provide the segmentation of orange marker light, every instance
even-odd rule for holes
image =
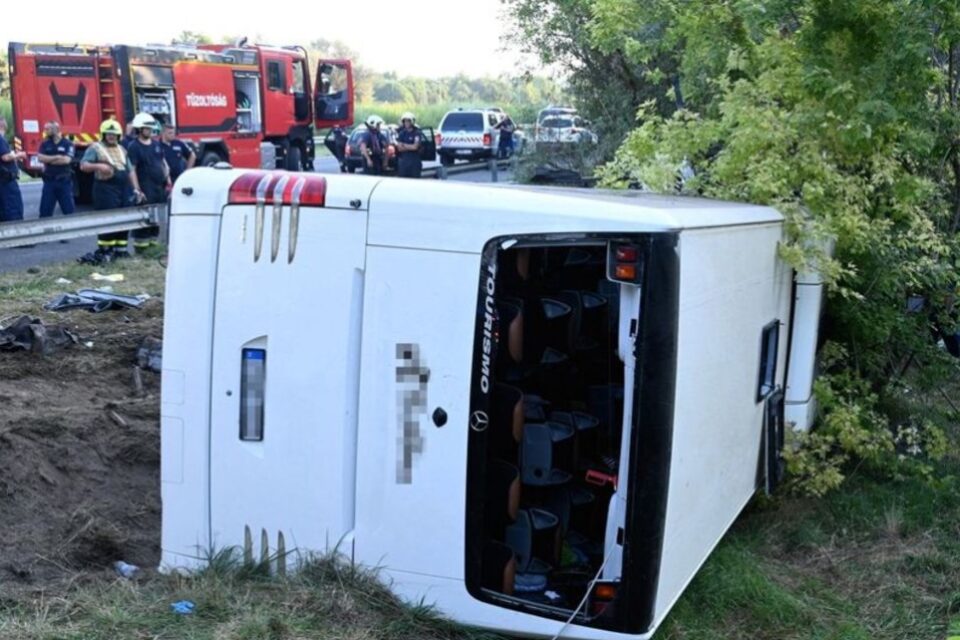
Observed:
[[[606,584],[600,583],[596,585],[594,594],[596,599],[607,601],[612,601],[616,596],[617,590],[615,584]]]
[[[618,264],[615,268],[615,278],[619,280],[627,280],[631,281],[636,279],[636,266],[631,264]]]

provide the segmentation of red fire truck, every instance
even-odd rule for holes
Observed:
[[[276,167],[293,170],[311,169],[314,156],[314,128],[353,124],[353,70],[349,60],[324,60],[318,64],[316,82],[311,85],[307,52],[301,47],[277,47],[260,45],[142,46],[118,45],[93,46],[10,43],[9,60],[15,136],[28,154],[27,171],[37,176],[42,168],[36,156],[43,136],[43,123],[52,120],[60,121],[63,133],[74,141],[79,151],[98,138],[99,123],[113,117],[123,125],[139,112],[151,113],[160,123],[172,123],[181,138],[192,142],[198,155],[198,164],[211,165],[224,160],[237,167],[261,167],[263,157],[275,156]],[[89,175],[77,173],[81,197],[87,191]]]

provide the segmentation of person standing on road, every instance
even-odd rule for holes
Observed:
[[[19,172],[18,161],[26,159],[26,153],[12,150],[6,140],[6,120],[0,115],[0,222],[18,221],[23,219],[23,202],[18,182],[19,178]]]
[[[45,138],[39,148],[38,159],[43,165],[42,179],[43,183],[39,212],[41,218],[52,217],[55,205],[59,204],[63,215],[73,214],[75,210],[72,175],[72,164],[74,156],[74,147],[71,141],[61,135],[59,123],[54,120],[45,124]]]
[[[341,173],[347,172],[345,157],[345,150],[348,139],[348,137],[342,126],[338,125],[333,127],[326,137],[324,143],[333,156],[337,159]]]
[[[388,143],[386,137],[381,131],[383,119],[376,115],[370,115],[365,122],[367,129],[360,138],[360,151],[365,163],[364,167],[365,173],[376,175],[383,175],[387,160],[386,149]]]
[[[100,126],[100,142],[89,145],[81,160],[80,170],[86,173],[94,173],[92,194],[94,209],[99,210],[122,208],[130,204],[132,190],[133,198],[138,200],[143,197],[136,177],[126,151],[121,143],[122,130],[117,120],[107,119]],[[98,250],[79,259],[83,262],[100,263],[127,256],[128,232],[122,231],[98,235]]]
[[[175,137],[175,127],[171,124],[164,124],[161,136],[161,143],[165,160],[169,169],[171,183],[174,183],[181,174],[188,169],[193,168],[196,162],[196,155],[188,144]]]
[[[506,115],[493,127],[500,130],[498,149],[498,158],[509,158],[513,153],[513,139],[516,128],[515,124],[509,115]]]
[[[161,204],[167,202],[168,192],[171,187],[170,170],[165,160],[163,146],[153,137],[156,122],[150,114],[140,113],[135,116],[133,123],[138,138],[127,149],[130,162],[135,171],[138,187],[142,192],[141,204]],[[140,251],[156,244],[159,231],[157,225],[133,230],[134,249]]]
[[[410,112],[406,112],[401,116],[400,123],[401,127],[398,132],[396,145],[397,153],[397,175],[400,177],[421,178],[422,162],[420,155],[420,151],[422,144],[422,132],[415,124],[415,116]]]

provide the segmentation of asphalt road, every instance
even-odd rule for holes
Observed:
[[[56,242],[39,244],[33,247],[29,247],[0,250],[0,272],[26,269],[30,267],[73,260],[84,254],[96,250],[96,240],[94,235],[86,238],[75,239],[65,243]],[[36,219],[39,214],[39,205],[42,186],[41,180],[20,183],[26,219]],[[448,180],[461,182],[480,183],[491,182],[490,173],[483,169],[475,171],[451,175]],[[339,167],[336,159],[331,156],[320,156],[314,160],[316,171],[322,173],[339,173]],[[498,182],[509,182],[512,178],[510,171],[502,169],[498,175]],[[63,215],[57,206],[53,216]],[[425,167],[435,167],[438,163],[425,163]],[[78,210],[89,210],[90,206],[79,206]]]

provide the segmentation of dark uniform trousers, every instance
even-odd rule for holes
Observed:
[[[52,217],[55,206],[59,203],[62,213],[71,215],[75,210],[73,191],[73,183],[71,177],[69,174],[50,178],[44,177],[40,206],[40,218]]]
[[[128,206],[132,193],[129,174],[127,171],[116,170],[111,178],[107,180],[94,180],[92,193],[94,208],[98,210],[120,208]],[[128,235],[126,231],[98,235],[98,247],[106,249],[110,248],[122,250],[126,250],[128,243]]]

